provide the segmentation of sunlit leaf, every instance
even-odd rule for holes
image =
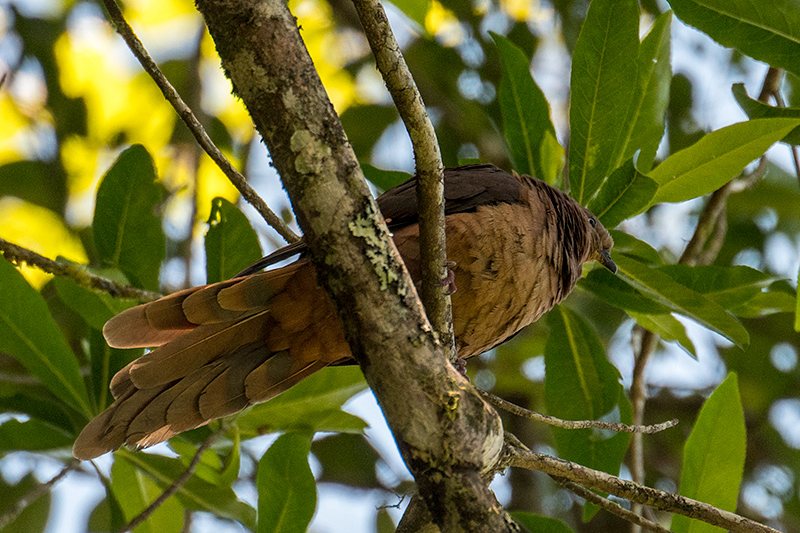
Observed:
[[[213,283],[231,278],[262,257],[262,252],[258,237],[244,214],[234,205],[223,198],[217,197],[212,202],[211,214],[208,220],[209,228],[205,240],[205,244],[207,267],[207,283]]]
[[[679,18],[688,24],[696,27],[724,46],[737,48],[743,53],[763,62],[798,73],[800,69],[797,60],[800,55],[800,11],[793,0],[774,0],[770,2],[751,2],[744,0],[669,0],[670,4]]]
[[[670,156],[650,173],[650,177],[660,185],[652,203],[685,201],[714,191],[738,175],[748,163],[761,156],[770,146],[784,137],[800,124],[800,119],[777,118],[769,119],[764,118],[737,123],[707,134],[693,145]]]
[[[566,420],[600,420],[630,423],[631,407],[620,382],[620,373],[607,359],[604,349],[592,328],[578,315],[564,306],[557,306],[548,316],[547,322],[550,332],[545,349],[545,403],[549,414]],[[593,430],[567,430],[552,428],[559,457],[614,474],[618,472],[627,447],[630,435]]]
[[[693,429],[685,445],[679,494],[713,505],[718,508],[732,512],[736,510],[739,488],[742,480],[747,440],[744,416],[736,374],[731,373],[717,388],[704,404]],[[721,528],[680,515],[674,514],[671,529],[676,533],[708,533],[725,531]]]
[[[396,0],[391,3],[399,9],[412,20],[418,24],[421,28],[425,29],[425,19],[428,9],[429,0]]]
[[[526,174],[537,177],[551,184],[555,183],[556,176],[553,172],[553,165],[543,166],[543,149],[553,149],[543,146],[547,132],[555,141],[555,131],[550,118],[550,107],[544,95],[533,79],[530,72],[530,59],[507,38],[492,32],[491,35],[499,51],[503,69],[498,96],[503,122],[503,131],[510,150],[514,168],[520,174]]]
[[[698,322],[702,325],[724,336],[741,347],[745,347],[749,342],[749,335],[746,329],[720,305],[702,295],[675,281],[666,273],[655,268],[651,268],[623,254],[615,255],[615,261],[619,269],[617,275],[640,291],[673,310]]]
[[[90,407],[86,388],[79,372],[78,362],[52,317],[41,295],[30,286],[13,266],[6,261],[0,261],[0,292],[3,296],[0,300],[0,350],[14,357],[49,388],[51,392],[76,410],[88,416],[92,414]]]
[[[264,454],[259,463],[257,478],[258,496],[258,533],[284,533],[305,531],[314,514],[317,498],[315,480],[308,463],[308,459],[313,433],[288,433],[278,438]]]
[[[634,0],[595,0],[590,4],[588,13],[575,46],[572,62],[570,110],[569,174],[572,196],[584,204],[591,199],[606,176],[613,170],[610,166],[617,161],[625,146],[629,106],[637,85],[637,59],[639,51],[639,16],[638,3]]]
[[[597,195],[589,204],[589,209],[598,217],[605,227],[612,228],[624,220],[640,212],[649,205],[659,186],[653,180],[634,169],[633,160],[629,160],[616,169],[602,185]]]
[[[104,177],[98,189],[93,225],[95,244],[102,260],[107,264],[119,267],[134,285],[157,291],[160,265],[165,255],[165,239],[160,220],[155,212],[156,205],[161,201],[162,189],[156,182],[156,171],[152,160],[146,149],[140,145],[134,145],[122,153]]]

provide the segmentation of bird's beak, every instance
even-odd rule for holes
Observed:
[[[599,252],[601,257],[599,260],[600,263],[614,274],[616,274],[617,270],[617,266],[610,257],[610,252],[606,249],[604,249]]]

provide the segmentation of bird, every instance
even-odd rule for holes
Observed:
[[[124,311],[107,321],[102,331],[109,345],[118,348],[154,348],[123,368],[110,380],[113,403],[85,426],[72,447],[75,458],[92,459],[125,445],[144,448],[272,398],[325,366],[354,363],[332,300],[317,282],[317,273],[301,240],[269,255],[235,277],[225,281],[186,289]],[[594,260],[616,273],[610,253],[614,241],[594,214],[561,190],[531,176],[511,174],[487,163],[444,169],[444,183],[447,259],[455,291],[452,295],[453,326],[458,357],[467,359],[500,345],[567,297],[581,276],[584,263]],[[382,194],[376,201],[413,281],[420,284],[416,177]],[[296,254],[300,257],[289,265],[261,270]]]

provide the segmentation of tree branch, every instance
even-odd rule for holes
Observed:
[[[153,60],[124,17],[115,0],[102,0],[115,29],[125,41],[131,51],[159,88],[166,99],[173,107],[203,149],[224,173],[246,201],[256,209],[266,222],[290,243],[295,242],[300,239],[266,204],[262,198],[252,189],[244,177],[219,150],[192,111],[185,103]]]
[[[204,17],[236,94],[242,98],[263,139],[288,193],[308,244],[310,259],[316,267],[317,279],[332,298],[352,351],[381,406],[403,456],[418,483],[419,491],[441,530],[510,531],[515,527],[480,475],[497,463],[502,449],[502,427],[497,413],[483,402],[463,377],[447,362],[427,320],[412,283],[360,171],[360,167],[299,34],[296,21],[283,0],[198,0],[197,5]]]
[[[608,512],[646,529],[660,533],[670,533],[669,530],[624,508],[618,504],[593,492],[574,482],[556,476],[552,476],[554,480],[569,490],[588,501],[602,508]]]
[[[621,423],[615,423],[592,420],[584,420],[578,421],[561,419],[529,410],[501,398],[484,390],[475,388],[483,398],[495,406],[516,415],[564,429],[597,429],[628,433],[653,434],[674,427],[679,423],[677,419],[653,425],[632,425]]]
[[[415,155],[417,182],[417,198],[419,213],[419,234],[421,265],[421,284],[420,295],[428,317],[443,343],[446,355],[452,363],[456,360],[450,296],[442,282],[447,277],[443,167],[440,151],[435,131],[413,78],[389,24],[381,4],[376,0],[353,0],[379,70],[410,136]]]
[[[589,489],[598,490],[664,511],[680,514],[695,519],[738,533],[779,533],[777,530],[744,517],[689,498],[641,485],[632,481],[626,481],[612,475],[544,454],[537,453],[507,444],[506,448],[507,456],[505,463],[509,465],[538,471],[572,481]]]
[[[80,286],[91,289],[104,291],[115,297],[135,299],[142,302],[151,301],[160,298],[161,294],[121,284],[93,274],[85,270],[82,266],[57,262],[36,253],[30,250],[4,240],[0,238],[0,251],[6,260],[17,265],[24,263],[38,268],[43,271],[57,276],[70,278],[76,281]]]

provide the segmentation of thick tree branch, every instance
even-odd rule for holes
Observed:
[[[506,449],[508,455],[506,461],[508,465],[540,471],[552,476],[572,481],[584,487],[604,492],[664,511],[680,514],[692,518],[738,533],[779,533],[777,530],[744,517],[689,498],[641,485],[632,481],[626,481],[606,473],[588,468],[572,462],[513,446],[507,444]]]
[[[115,297],[135,299],[142,302],[151,301],[160,298],[160,294],[117,283],[88,272],[82,266],[57,262],[0,238],[0,252],[6,260],[17,265],[24,263],[36,267],[45,272],[58,276],[71,278],[81,286],[90,289],[103,291]]]
[[[496,463],[502,448],[502,428],[496,412],[486,405],[457,371],[446,363],[440,344],[436,341],[410,279],[360,171],[360,167],[302,41],[294,19],[283,0],[198,0],[197,5],[206,21],[236,95],[242,98],[270,151],[273,163],[281,176],[307,241],[320,284],[326,289],[338,311],[349,344],[379,402],[402,453],[437,524],[445,531],[508,531],[514,528],[479,474]]]
[[[250,186],[244,177],[221,152],[211,139],[200,122],[153,60],[124,17],[115,0],[102,0],[115,29],[125,41],[131,51],[159,88],[167,101],[171,104],[199,144],[223,172],[242,195],[242,197],[256,209],[266,222],[290,243],[297,241],[299,237],[293,233],[277,214],[271,211],[264,201]]]
[[[428,317],[443,343],[447,357],[453,363],[456,358],[453,329],[451,301],[447,289],[441,282],[447,277],[443,168],[440,151],[435,131],[413,78],[380,3],[376,0],[353,0],[380,72],[410,136],[415,156],[417,181],[417,198],[419,209],[419,239],[421,251],[421,284],[420,295]]]

